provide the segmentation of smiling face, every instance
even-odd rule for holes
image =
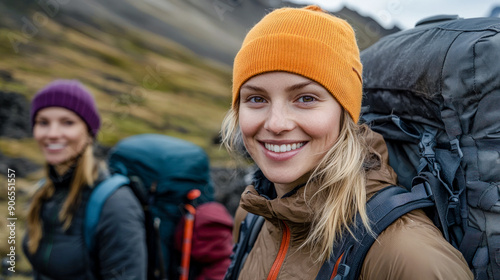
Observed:
[[[39,110],[36,116],[33,131],[34,137],[41,149],[47,163],[51,165],[57,166],[62,164],[66,164],[78,155],[91,140],[86,124],[77,114],[67,109],[60,107],[50,107]]]
[[[333,146],[339,136],[342,108],[330,93],[321,85],[309,79],[302,76],[285,72],[269,72],[253,77],[243,84],[240,90],[239,117],[239,124],[246,149],[267,178],[275,184],[278,195],[282,195],[291,190],[298,185],[306,182],[314,169],[328,150]]]

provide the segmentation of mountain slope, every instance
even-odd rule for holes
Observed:
[[[247,1],[151,0],[140,1],[128,0],[68,0],[40,1],[20,0],[0,4],[0,71],[5,74],[0,89],[6,93],[22,94],[28,101],[36,91],[55,78],[78,78],[90,88],[96,97],[99,108],[103,115],[103,129],[98,140],[102,145],[110,146],[120,139],[129,135],[149,132],[169,134],[195,142],[205,148],[214,159],[218,158],[224,161],[225,155],[213,141],[217,136],[222,118],[230,103],[231,70],[230,66],[245,34],[265,13],[276,7],[297,5],[281,1],[251,0]],[[385,30],[369,18],[363,17],[351,10],[345,8],[335,14],[351,22],[356,30],[360,47],[365,48],[382,36],[395,30]],[[0,143],[12,143],[7,134]],[[0,148],[1,153],[9,148]],[[25,127],[27,134],[31,128]]]

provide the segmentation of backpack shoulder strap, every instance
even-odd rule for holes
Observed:
[[[250,213],[249,212],[240,226],[240,230],[238,242],[233,246],[233,252],[231,256],[231,263],[225,275],[224,280],[234,280],[238,279],[239,274],[250,252],[253,247],[262,227],[265,220],[264,217],[260,216]]]
[[[316,278],[317,279],[332,279],[331,277],[335,276],[334,280],[358,279],[365,258],[368,251],[378,235],[397,219],[401,216],[413,210],[433,206],[432,194],[428,185],[423,183],[413,187],[412,191],[410,192],[403,188],[395,186],[391,186],[383,189],[374,195],[367,203],[367,214],[369,219],[372,223],[372,229],[375,235],[372,235],[366,231],[359,217],[356,220],[356,226],[352,228],[354,236],[348,233],[343,234],[344,238],[334,246],[332,255],[322,266]]]
[[[120,187],[129,183],[129,179],[125,176],[120,174],[113,174],[112,176],[106,179],[96,186],[91,193],[86,207],[84,223],[84,233],[85,243],[89,252],[93,252],[94,246],[95,246],[94,241],[95,240],[96,228],[98,224],[103,207],[108,198]]]

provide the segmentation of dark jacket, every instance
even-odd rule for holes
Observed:
[[[239,208],[236,213],[233,233],[236,241],[241,222],[248,212],[263,216],[265,220],[259,235],[239,275],[239,279],[266,279],[271,273],[275,276],[271,279],[314,279],[318,273],[322,263],[313,261],[307,248],[298,248],[302,243],[294,238],[297,232],[301,232],[311,224],[311,208],[306,203],[315,190],[300,187],[278,199],[273,188],[261,180],[254,186],[248,186],[242,195]],[[401,217],[380,234],[365,258],[359,279],[403,279],[407,280],[418,279],[473,279],[473,276],[460,252],[445,240],[440,232],[422,210],[415,210]],[[387,186],[396,184],[396,175],[388,163],[388,155],[385,143],[380,135],[368,130],[365,135],[371,154],[380,160],[381,166],[367,173],[367,196],[370,197],[379,190]],[[270,271],[275,263],[280,265],[274,271]]]
[[[39,280],[52,279],[56,280],[103,279],[146,279],[147,265],[147,251],[144,224],[144,213],[137,199],[131,190],[125,186],[118,189],[105,203],[102,212],[96,231],[96,238],[95,242],[97,250],[93,257],[89,254],[84,241],[83,227],[85,211],[88,199],[93,188],[87,187],[82,191],[80,204],[73,217],[71,225],[68,230],[64,231],[58,217],[60,210],[69,192],[69,184],[72,178],[73,172],[71,171],[59,178],[51,168],[50,177],[55,186],[55,191],[53,196],[42,204],[41,212],[41,219],[43,223],[43,235],[37,251],[33,256],[29,254],[27,248],[27,234],[23,241],[23,250],[33,267],[34,279]],[[97,180],[96,185],[107,176],[101,174]]]

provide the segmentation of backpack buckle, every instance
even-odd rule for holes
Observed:
[[[430,133],[424,132],[421,140],[419,146],[422,158],[423,157],[429,159],[433,159],[435,158],[434,145],[435,145],[434,136]]]
[[[339,280],[346,279],[350,271],[350,267],[348,265],[344,264],[340,264],[338,267],[337,274],[333,279],[334,280]]]
[[[463,153],[460,147],[459,140],[456,138],[450,141],[451,148],[451,151],[456,151],[458,154],[461,160],[462,157],[463,159]]]

